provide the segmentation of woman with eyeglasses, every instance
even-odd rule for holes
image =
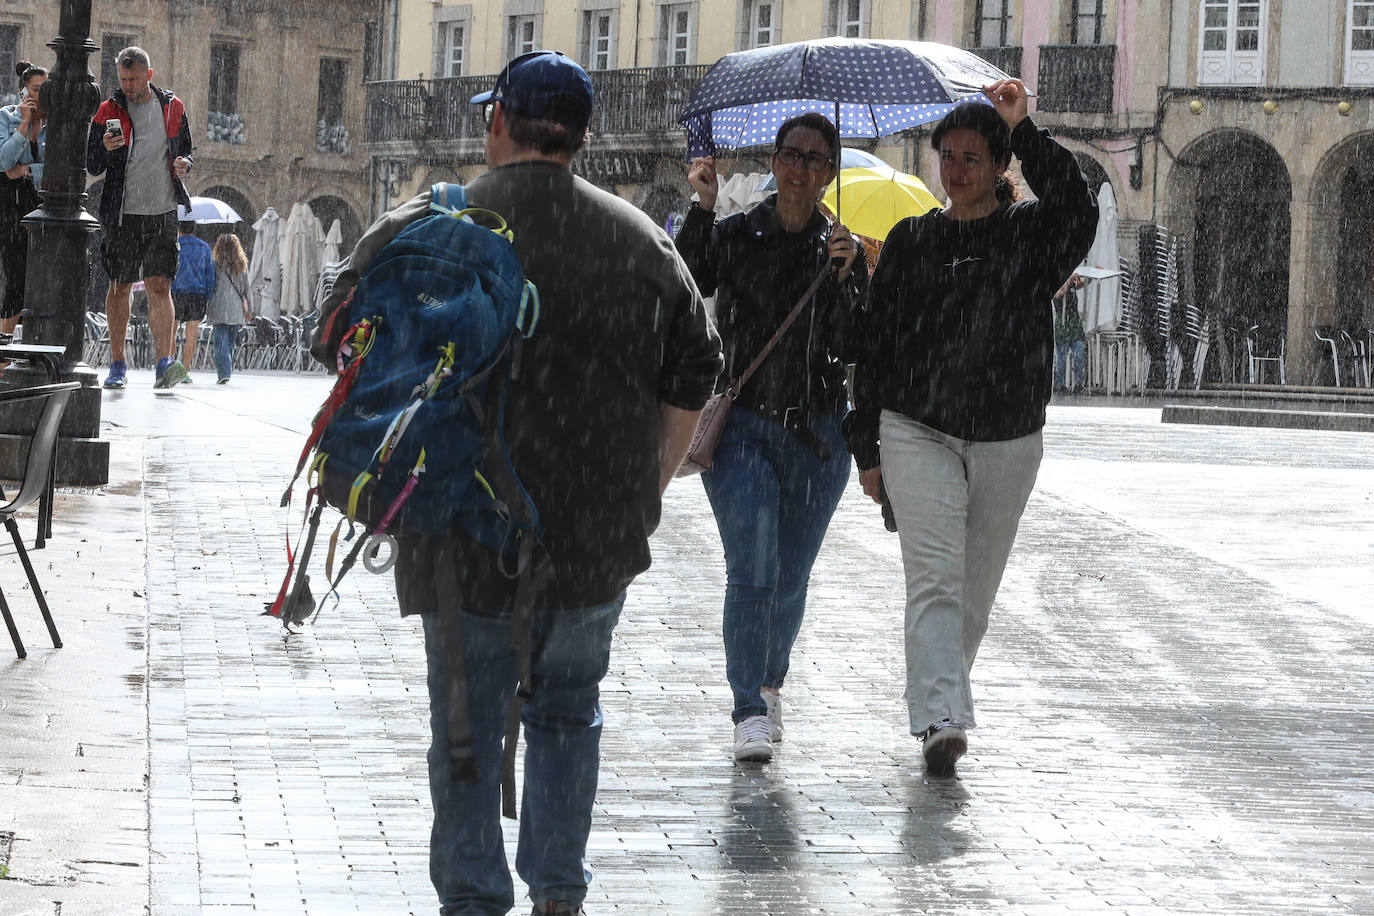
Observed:
[[[42,164],[46,137],[45,114],[39,104],[38,92],[48,75],[46,69],[21,60],[15,67],[21,86],[19,103],[0,108],[0,201],[0,253],[5,273],[5,290],[0,306],[0,332],[11,335],[17,326],[24,302],[27,261],[28,233],[21,223],[23,217],[41,205],[38,191],[42,182]]]
[[[1040,464],[1054,344],[1050,299],[1091,247],[1097,224],[1097,205],[1074,156],[1027,117],[1027,93],[1021,81],[1008,78],[983,89],[992,105],[969,101],[955,107],[931,133],[949,206],[901,221],[890,231],[872,279],[865,319],[868,329],[855,369],[855,407],[846,428],[864,492],[876,501],[890,500],[900,540],[907,592],[905,612],[906,697],[910,732],[921,739],[925,764],[931,775],[950,775],[967,749],[967,731],[975,725],[969,675]],[[1035,200],[1000,200],[998,183],[1014,153]]]
[[[811,569],[851,472],[840,423],[847,406],[845,363],[850,362],[850,317],[862,301],[868,277],[862,249],[844,226],[827,220],[816,204],[836,174],[840,148],[837,128],[821,114],[806,114],[787,121],[779,130],[771,160],[778,192],[748,211],[716,221],[713,212],[719,186],[713,157],[693,159],[687,177],[700,199],[687,213],[675,243],[704,295],[716,295],[716,320],[727,359],[723,385],[738,377],[757,356],[820,273],[827,271],[815,295],[734,400],[711,468],[702,475],[725,552],[727,581],[723,625],[727,678],[733,694],[734,758],[767,762],[782,734],[781,689],[788,671],[790,653],[802,623]]]

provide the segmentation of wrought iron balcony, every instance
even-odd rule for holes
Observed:
[[[492,87],[495,74],[438,79],[371,82],[366,85],[366,126],[365,143],[445,141],[481,138],[484,131],[480,110],[468,102],[471,97]],[[619,69],[591,72],[596,101],[590,130],[601,135],[646,135],[680,131],[678,120],[694,87],[699,83],[710,65]]]
[[[1041,111],[1075,113],[1109,113],[1113,110],[1115,45],[1045,45],[1040,47],[1037,109]]]
[[[982,58],[1002,70],[1010,76],[1019,78],[1021,73],[1022,51],[1021,46],[999,46],[997,47],[976,47],[967,49],[972,53]]]

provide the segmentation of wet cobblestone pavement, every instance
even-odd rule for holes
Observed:
[[[770,765],[733,763],[719,624],[724,564],[700,483],[680,480],[670,487],[652,569],[631,588],[602,694],[608,720],[592,845],[589,913],[786,914],[809,913],[1374,913],[1374,437],[1361,434],[1160,425],[1158,408],[1052,407],[1043,467],[973,677],[981,724],[956,779],[927,779],[904,723],[900,572],[896,541],[854,485],[844,499],[815,571],[807,618],[784,693],[787,733]],[[227,387],[194,385],[156,396],[138,376],[103,404],[114,456],[110,488],[60,494],[54,541],[35,557],[67,647],[50,649],[12,556],[0,572],[31,653],[22,663],[0,650],[0,914],[429,914],[437,911],[427,874],[426,706],[419,627],[396,616],[388,579],[355,570],[313,628],[290,638],[258,612],[281,581],[285,520],[276,503],[327,379],[241,374]]]

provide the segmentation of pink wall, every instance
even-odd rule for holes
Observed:
[[[1049,43],[1051,27],[1051,0],[1025,0],[1022,9],[1023,22],[1021,78],[1033,92],[1038,88],[1038,78],[1039,49],[1041,45]],[[1030,109],[1033,113],[1036,109],[1036,101],[1033,97],[1030,101]]]
[[[1114,77],[1114,111],[1123,112],[1130,110],[1133,69],[1133,50],[1136,37],[1138,0],[1119,0],[1116,36],[1116,59]]]
[[[963,46],[954,19],[954,0],[936,0],[933,22],[929,36],[930,40],[956,46]]]

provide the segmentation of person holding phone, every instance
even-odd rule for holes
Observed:
[[[98,108],[92,120],[87,149],[87,171],[93,176],[104,175],[98,214],[105,235],[101,247],[102,264],[110,280],[106,301],[111,350],[111,368],[104,387],[123,388],[126,381],[125,343],[130,314],[132,285],[141,278],[145,282],[149,302],[149,323],[158,359],[154,387],[167,389],[186,379],[186,368],[174,359],[175,319],[170,287],[177,268],[177,204],[190,210],[190,199],[183,180],[192,165],[190,128],[183,104],[173,93],[152,84],[153,69],[146,50],[129,46],[115,56],[120,85]]]
[[[0,109],[0,200],[0,262],[4,266],[5,280],[3,298],[0,302],[0,333],[13,334],[18,324],[25,297],[28,241],[28,231],[22,224],[23,218],[42,204],[38,191],[41,186],[46,137],[46,116],[39,101],[39,90],[48,77],[47,70],[24,60],[16,63],[15,71],[21,82],[20,102]]]
[[[850,358],[851,316],[862,301],[869,275],[863,250],[844,226],[826,219],[816,204],[837,173],[840,150],[838,131],[826,117],[811,112],[786,121],[777,132],[772,160],[778,192],[748,211],[715,222],[713,211],[719,188],[713,157],[693,160],[687,178],[700,199],[687,214],[675,242],[703,295],[717,295],[716,320],[726,352],[725,384],[740,376],[772,337],[823,268],[829,271],[807,306],[739,392],[728,415],[711,468],[701,474],[725,551],[727,581],[722,619],[727,678],[732,692],[735,760],[769,761],[782,734],[782,689],[804,614],[811,570],[851,472],[840,424],[848,403],[844,365]]]

